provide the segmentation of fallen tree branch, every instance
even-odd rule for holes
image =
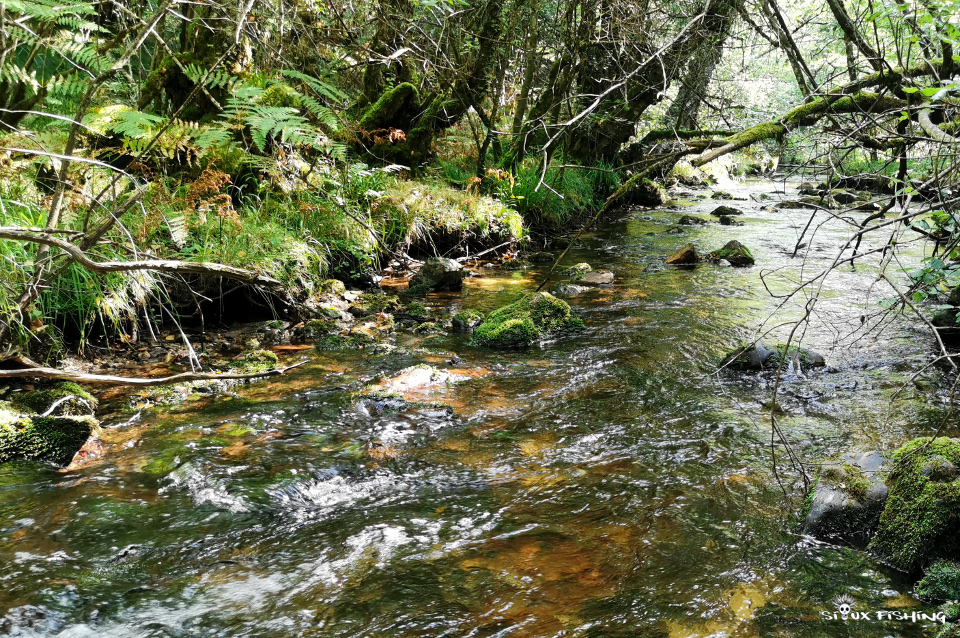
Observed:
[[[308,362],[304,360],[290,366],[254,373],[182,373],[164,377],[147,378],[125,377],[77,372],[69,372],[54,368],[44,367],[4,370],[0,370],[0,378],[38,378],[69,381],[77,383],[107,385],[158,386],[192,381],[209,380],[247,380],[281,375]]]
[[[46,234],[35,233],[23,228],[0,226],[0,239],[29,242],[58,248],[69,254],[76,262],[89,270],[100,273],[146,270],[216,276],[261,286],[265,288],[274,289],[282,288],[283,284],[274,278],[248,270],[226,265],[208,262],[188,262],[173,260],[161,260],[157,259],[126,262],[97,262],[92,260],[77,246],[66,241]]]
[[[917,119],[922,129],[928,136],[937,141],[943,143],[956,144],[960,144],[960,139],[948,134],[935,124],[930,118],[931,110],[926,108],[920,110]]]

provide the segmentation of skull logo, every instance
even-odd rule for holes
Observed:
[[[846,594],[838,596],[834,601],[834,604],[838,612],[840,613],[843,620],[847,620],[850,613],[851,613],[854,601],[852,597]]]

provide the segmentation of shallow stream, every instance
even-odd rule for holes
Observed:
[[[469,347],[467,335],[397,336],[397,345],[428,353],[379,356],[301,351],[311,362],[283,378],[241,387],[236,398],[122,415],[106,423],[112,447],[102,461],[69,472],[31,463],[0,465],[0,615],[23,605],[43,606],[45,616],[20,635],[121,637],[200,636],[462,637],[933,636],[929,623],[825,619],[840,593],[854,597],[856,610],[932,611],[911,596],[909,583],[862,552],[805,539],[793,511],[802,505],[801,484],[777,447],[783,489],[772,474],[769,411],[772,375],[714,374],[718,358],[765,326],[767,343],[783,342],[807,299],[800,296],[771,318],[784,294],[797,278],[829,265],[850,231],[841,221],[822,227],[797,258],[790,257],[810,211],[772,209],[784,182],[756,181],[736,186],[735,194],[751,201],[685,200],[681,210],[631,211],[599,224],[565,259],[566,266],[583,261],[616,272],[616,285],[569,300],[587,331],[524,351],[496,352]],[[780,385],[781,425],[798,453],[810,464],[851,449],[893,449],[910,438],[931,433],[943,418],[943,392],[928,374],[910,377],[934,352],[931,339],[914,320],[893,318],[866,338],[859,332],[892,293],[877,277],[875,261],[843,267],[826,279],[802,344],[826,356],[827,369],[791,371]],[[424,361],[468,378],[429,397],[453,407],[453,414],[424,408],[373,416],[354,405],[350,395],[375,378]],[[461,295],[433,294],[425,302],[436,309],[495,309],[534,287],[549,264],[525,270],[483,269]],[[663,258],[688,241],[708,251],[735,237],[754,251],[757,267],[665,267]],[[722,202],[743,209],[745,226],[686,226],[683,234],[666,233],[682,214],[706,214]],[[448,364],[453,352],[465,362]]]

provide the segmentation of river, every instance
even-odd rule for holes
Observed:
[[[769,409],[772,375],[713,374],[719,357],[764,327],[768,344],[784,340],[807,299],[797,298],[778,311],[777,295],[831,263],[850,230],[840,221],[823,226],[797,259],[790,256],[810,211],[771,209],[785,183],[752,180],[734,189],[749,202],[684,201],[683,210],[627,211],[597,225],[565,259],[615,271],[616,286],[569,300],[588,330],[523,351],[499,352],[470,347],[467,335],[396,336],[410,354],[306,353],[310,363],[282,377],[242,387],[229,399],[118,415],[105,423],[113,446],[101,461],[69,472],[27,462],[0,466],[0,614],[23,605],[42,606],[44,616],[19,635],[123,637],[200,636],[462,637],[933,636],[929,622],[825,619],[838,595],[850,594],[859,610],[932,611],[910,595],[910,583],[859,550],[823,544],[800,535],[801,483],[777,447],[783,489],[772,474]],[[894,317],[868,336],[861,332],[892,292],[877,280],[876,260],[842,268],[826,279],[802,344],[826,356],[828,368],[788,374],[779,387],[780,424],[799,455],[811,464],[850,449],[890,449],[935,429],[944,413],[944,393],[929,371],[913,382],[910,375],[932,357],[932,339],[915,319]],[[373,416],[355,406],[351,395],[373,379],[423,361],[462,374],[466,379],[432,395],[454,411],[422,408]],[[434,308],[491,310],[532,289],[548,264],[525,270],[485,269],[459,294],[434,294],[425,301]],[[663,266],[664,257],[688,241],[713,250],[734,237],[752,249],[758,265],[745,269],[708,265],[687,269]],[[704,216],[720,202],[743,208],[745,226],[689,226],[684,234],[663,233],[684,213]],[[903,252],[919,258],[920,244]],[[465,360],[450,366],[451,352]]]

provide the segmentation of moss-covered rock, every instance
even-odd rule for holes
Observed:
[[[378,342],[373,337],[368,334],[361,331],[352,331],[347,334],[329,334],[318,341],[315,345],[316,350],[321,351],[360,350]]]
[[[890,495],[877,532],[869,547],[896,567],[905,571],[913,571],[938,559],[960,558],[960,537],[956,532],[960,519],[960,483],[954,469],[960,465],[960,440],[944,437],[935,439],[919,438],[906,444],[894,453],[892,471],[888,481]],[[947,464],[954,467],[952,472]]]
[[[241,354],[232,361],[229,366],[232,371],[245,374],[265,372],[277,368],[278,358],[276,354],[267,350],[254,350],[249,352]]]
[[[326,279],[318,283],[317,288],[317,293],[323,295],[330,295],[340,297],[342,297],[346,291],[346,286],[342,281],[335,279]]]
[[[99,431],[98,421],[91,415],[43,417],[22,412],[10,403],[0,401],[0,463],[17,460],[31,460],[48,462],[63,466],[68,465],[76,453],[90,437]]]
[[[727,216],[726,217],[743,215],[743,212],[739,209],[725,205],[721,205],[714,209],[710,214],[714,216],[721,217]]]
[[[14,405],[27,411],[42,414],[46,412],[56,403],[62,400],[55,410],[55,414],[76,415],[86,415],[93,414],[97,408],[98,402],[96,398],[77,384],[72,382],[62,382],[52,388],[31,392],[20,393],[13,396],[11,401]]]
[[[356,317],[364,317],[380,313],[391,313],[397,310],[401,306],[398,297],[379,293],[372,293],[364,292],[347,309],[350,314]]]
[[[915,590],[918,596],[925,600],[939,602],[960,600],[960,564],[952,561],[939,561],[930,566],[923,578],[917,584]]]
[[[689,226],[704,225],[708,223],[707,220],[689,215],[682,215],[677,222],[678,225],[685,225]]]
[[[460,333],[466,333],[471,332],[483,323],[483,315],[476,310],[468,309],[457,313],[453,318],[452,323],[453,332]]]
[[[654,181],[647,178],[644,178],[637,182],[629,181],[621,188],[622,192],[620,198],[623,203],[651,207],[661,206],[668,201],[668,196],[664,188]]]
[[[438,291],[458,291],[462,289],[462,282],[467,273],[461,264],[454,260],[440,257],[434,257],[427,260],[411,280],[410,285],[411,289],[418,286],[422,287],[426,286],[429,290]]]
[[[755,263],[754,259],[750,250],[738,241],[732,239],[722,247],[710,253],[711,260],[725,260],[734,266],[749,266]]]
[[[292,341],[301,343],[304,342],[311,342],[320,340],[328,335],[340,332],[344,327],[333,319],[312,319],[297,327],[293,331],[293,336]]]
[[[588,273],[593,270],[590,264],[582,262],[569,267],[567,267],[562,269],[560,274],[564,276],[574,277]]]
[[[472,342],[480,346],[493,347],[512,347],[529,345],[542,338],[552,335],[582,329],[583,322],[571,314],[570,305],[548,293],[540,292],[526,295],[518,301],[490,313],[486,319],[474,332]]]
[[[826,463],[822,466],[805,519],[804,533],[824,540],[865,543],[869,540],[876,528],[888,495],[888,490],[884,482],[888,467],[886,457],[880,452],[873,451],[846,455],[840,460]]]

